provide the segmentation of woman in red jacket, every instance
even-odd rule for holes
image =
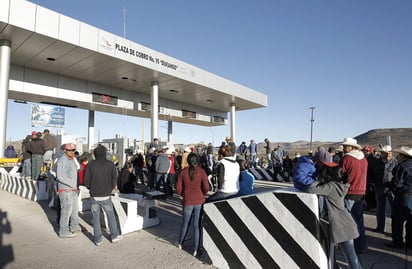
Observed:
[[[181,249],[188,229],[192,214],[193,212],[193,221],[192,219],[194,236],[194,250],[193,255],[196,256],[199,247],[200,235],[200,217],[203,203],[205,202],[205,196],[209,190],[209,185],[206,173],[198,164],[198,156],[194,153],[190,153],[187,158],[189,166],[183,169],[179,175],[176,187],[177,193],[183,197],[182,203],[183,207],[182,213],[183,219],[178,242],[177,243],[177,247]]]

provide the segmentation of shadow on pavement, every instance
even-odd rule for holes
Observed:
[[[8,219],[7,215],[7,211],[2,211],[0,208],[0,268],[4,268],[7,264],[12,262],[15,258],[14,257],[13,247],[10,245],[4,245],[4,234],[11,234],[12,232],[11,224]]]

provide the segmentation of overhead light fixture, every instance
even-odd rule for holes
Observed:
[[[52,57],[45,58],[49,61],[56,61],[56,59]]]
[[[62,104],[51,102],[45,101],[41,101],[40,103],[49,105],[58,106],[62,106],[71,108],[75,108],[78,106],[74,105]]]
[[[214,100],[210,99],[205,100],[208,102],[214,102]]]
[[[172,90],[168,90],[173,93],[178,93],[178,91],[173,89]]]
[[[14,100],[15,103],[26,104],[27,104],[27,101],[21,100]]]
[[[129,78],[127,77],[123,76],[125,77],[123,77],[120,79],[126,80]]]

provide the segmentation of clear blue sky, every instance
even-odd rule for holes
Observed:
[[[293,142],[300,140],[310,140],[310,107],[315,105],[313,141],[340,141],[345,137],[352,137],[376,128],[401,128],[412,127],[412,0],[344,0],[321,1],[275,0],[212,0],[204,1],[182,0],[104,0],[75,0],[67,1],[45,0],[32,0],[37,4],[117,35],[123,36],[123,9],[126,8],[126,38],[140,44],[171,56],[268,95],[268,108],[240,112],[236,114],[236,143],[253,139],[258,142],[267,137],[271,141]],[[101,138],[113,138],[116,133],[131,138],[142,139],[142,122],[145,128],[145,140],[151,137],[149,120],[105,113],[96,113],[95,124],[95,135]],[[230,126],[208,128],[175,123],[173,129],[173,143],[213,142],[217,146],[230,132]],[[7,139],[18,140],[30,133],[30,106],[9,102]],[[66,108],[66,123],[63,129],[66,133],[87,137],[87,111]],[[160,121],[159,135],[162,140],[167,140],[166,122]]]

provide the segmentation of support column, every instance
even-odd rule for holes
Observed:
[[[168,124],[168,143],[171,143],[172,141],[172,133],[173,123],[171,119],[171,115],[169,115]]]
[[[89,152],[90,152],[94,144],[94,128],[95,122],[94,124],[95,118],[95,111],[91,110],[89,110],[88,123],[88,146]]]
[[[9,83],[10,68],[11,50],[11,41],[7,40],[0,40],[0,129],[1,127],[0,136],[0,157],[3,158],[4,156],[4,150],[6,146],[7,122],[8,99]]]
[[[158,81],[152,81],[151,86],[151,140],[152,142],[154,138],[158,138],[158,90],[159,84],[158,86]]]
[[[236,134],[235,125],[236,127],[235,120],[235,112],[236,108],[235,103],[231,103],[230,112],[230,135],[232,139],[232,141],[236,143]]]

